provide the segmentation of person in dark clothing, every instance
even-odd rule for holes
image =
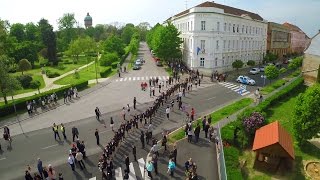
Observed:
[[[73,142],[75,141],[75,137],[79,138],[78,137],[79,133],[77,128],[76,127],[72,127],[72,130]]]
[[[208,138],[208,132],[210,127],[209,123],[206,123],[204,131],[205,131],[205,138]]]
[[[126,155],[125,160],[126,169],[129,173],[130,172],[129,168],[130,160],[129,162],[129,157],[127,156]]]
[[[173,155],[173,160],[175,163],[176,165],[177,154],[177,150],[176,146],[174,146]]]
[[[136,97],[134,97],[133,102],[134,107],[133,105],[134,109],[136,109],[136,104],[137,100],[136,102]]]
[[[200,125],[199,123],[197,127],[196,127],[194,132],[195,136],[195,142],[198,142],[201,129],[200,126]]]
[[[142,144],[142,149],[146,148],[145,147],[144,134],[143,130],[142,132],[141,130],[140,140]]]
[[[164,151],[167,151],[167,139],[166,135],[164,135],[162,141],[162,146],[164,146]]]
[[[99,133],[97,128],[95,131],[95,134],[97,145],[100,145],[99,140]]]
[[[154,168],[156,176],[157,174],[158,176],[158,165],[157,164],[158,160],[158,156],[156,153],[152,155],[152,161]]]
[[[134,160],[137,161],[136,154],[136,146],[134,145],[133,144],[132,151],[134,158]]]
[[[96,118],[99,122],[100,120],[101,113],[98,107],[95,108],[95,109]]]
[[[64,127],[63,123],[61,123],[60,128],[65,140],[67,139],[65,131],[65,125]]]
[[[28,170],[26,170],[25,173],[25,180],[33,180],[33,178]]]

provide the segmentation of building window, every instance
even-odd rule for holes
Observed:
[[[246,26],[246,35],[248,32],[248,26]]]
[[[239,40],[237,40],[236,43],[236,48],[238,51],[239,47]]]
[[[226,40],[224,40],[223,47],[224,50],[226,47]]]
[[[200,58],[200,67],[204,67],[204,62],[205,58]]]
[[[215,65],[217,68],[218,64],[218,58],[215,58]]]
[[[219,40],[217,40],[216,43],[216,50],[220,49],[219,48]]]
[[[239,33],[239,23],[237,26],[237,33]]]
[[[232,43],[232,49],[235,49],[235,40],[233,40]]]
[[[228,49],[230,49],[230,45],[231,43],[229,39],[228,44]]]
[[[244,33],[244,24],[242,27],[242,33]]]
[[[201,21],[201,30],[205,30],[206,28],[206,22],[205,21]]]
[[[220,22],[217,22],[217,30],[219,33],[220,29]]]
[[[201,40],[200,43],[200,48],[202,52],[205,50],[205,40]]]
[[[235,24],[233,24],[233,33],[235,33]]]
[[[223,67],[225,65],[225,61],[223,56],[222,63]]]
[[[189,30],[193,31],[193,22],[191,20],[191,29]]]
[[[228,31],[230,32],[231,30],[231,23],[229,23]]]
[[[224,30],[226,33],[226,29],[227,23],[224,23]]]
[[[188,32],[189,30],[189,23],[188,21],[187,26]]]

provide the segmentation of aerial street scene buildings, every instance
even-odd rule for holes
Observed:
[[[24,2],[5,1],[0,8],[0,127],[2,135],[0,139],[0,180],[141,180],[154,179],[158,180],[183,179],[188,180],[297,179],[320,179],[320,23],[318,18],[320,2],[311,0],[275,1],[223,0],[209,1],[197,0],[171,1],[167,0],[157,1],[144,0],[136,1],[88,1],[80,0],[76,3],[67,1],[44,2],[37,6],[32,0]]]

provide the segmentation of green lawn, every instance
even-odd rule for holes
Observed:
[[[287,81],[283,79],[280,79],[276,81],[267,86],[266,86],[261,89],[261,93],[266,95],[267,94],[271,93],[271,92],[280,87],[284,85],[282,84],[285,84]]]
[[[224,107],[212,113],[211,114],[212,120],[211,124],[213,124],[227,117],[250,105],[253,101],[251,98],[245,98],[238,101]],[[169,135],[169,137],[168,141],[172,143],[185,137],[185,132],[183,128],[182,128]],[[198,119],[196,123],[193,123],[194,128],[198,123],[201,123],[201,119]]]
[[[88,67],[83,69],[79,71],[80,78],[77,79],[74,74],[74,73],[67,76],[63,78],[53,82],[55,83],[53,84],[65,85],[69,84],[73,84],[77,83],[94,79],[96,79],[96,77],[95,64],[93,64],[89,66]],[[97,66],[97,77],[100,78],[101,78],[100,74],[99,72],[103,70],[106,67],[101,66]],[[117,70],[113,70],[113,73],[110,74],[110,76],[114,74],[116,71]]]
[[[32,75],[33,80],[36,80],[40,82],[41,84],[39,90],[40,88],[40,93],[41,91],[41,89],[45,87],[45,83],[43,78],[42,75]],[[33,89],[29,88],[27,89],[22,89],[15,91],[15,93],[13,94],[18,95],[16,94],[21,94],[34,91],[38,89]]]
[[[298,94],[304,92],[304,88],[298,92],[292,96],[278,102],[278,104],[268,108],[266,119],[267,119],[268,123],[278,120],[283,127],[291,134],[294,141],[295,159],[295,168],[292,172],[280,177],[288,179],[305,179],[304,168],[303,162],[307,160],[320,160],[320,149],[310,143],[300,148],[295,140],[293,126],[293,115],[294,105]],[[240,158],[241,159],[247,159],[247,165],[248,171],[250,176],[249,179],[265,179],[278,178],[277,175],[270,174],[266,174],[261,172],[256,171],[252,169],[255,155],[251,150],[244,152]]]

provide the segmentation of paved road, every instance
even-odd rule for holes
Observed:
[[[66,155],[70,146],[70,142],[58,142],[54,140],[51,128],[45,128],[43,129],[18,135],[14,137],[13,148],[11,151],[5,149],[0,156],[0,179],[11,179],[23,173],[23,171],[28,164],[34,167],[37,157],[41,157],[45,165],[51,164],[55,166],[58,166],[66,163]],[[224,105],[222,104],[242,97],[235,93],[226,94],[225,88],[216,84],[207,84],[198,89],[196,89],[185,97],[183,99],[184,103],[189,104],[189,109],[192,107],[196,107],[196,115],[201,116],[208,113],[214,109]],[[98,128],[101,133],[101,144],[105,144],[111,138],[112,134],[108,125],[106,128],[92,116],[81,120],[66,124],[67,135],[70,139],[70,130],[72,126],[78,127],[80,132],[80,138],[86,142],[87,150],[87,154],[97,157],[97,153],[101,152],[101,148],[95,145],[94,132],[95,128]],[[164,114],[159,114],[153,121],[153,123],[156,128],[154,132],[155,134],[163,132],[163,130],[168,130],[170,131],[183,125],[183,121],[181,117],[183,113],[176,109],[172,114],[172,119],[168,121],[163,122]],[[119,111],[115,111],[103,115],[103,119],[107,119],[112,116],[116,118],[116,124],[120,121],[118,117]],[[138,109],[142,109],[148,105],[140,105]],[[97,160],[92,160],[95,167]],[[158,111],[160,112],[164,112],[164,107]],[[140,156],[146,158],[146,154]],[[107,124],[109,123],[108,119]]]

